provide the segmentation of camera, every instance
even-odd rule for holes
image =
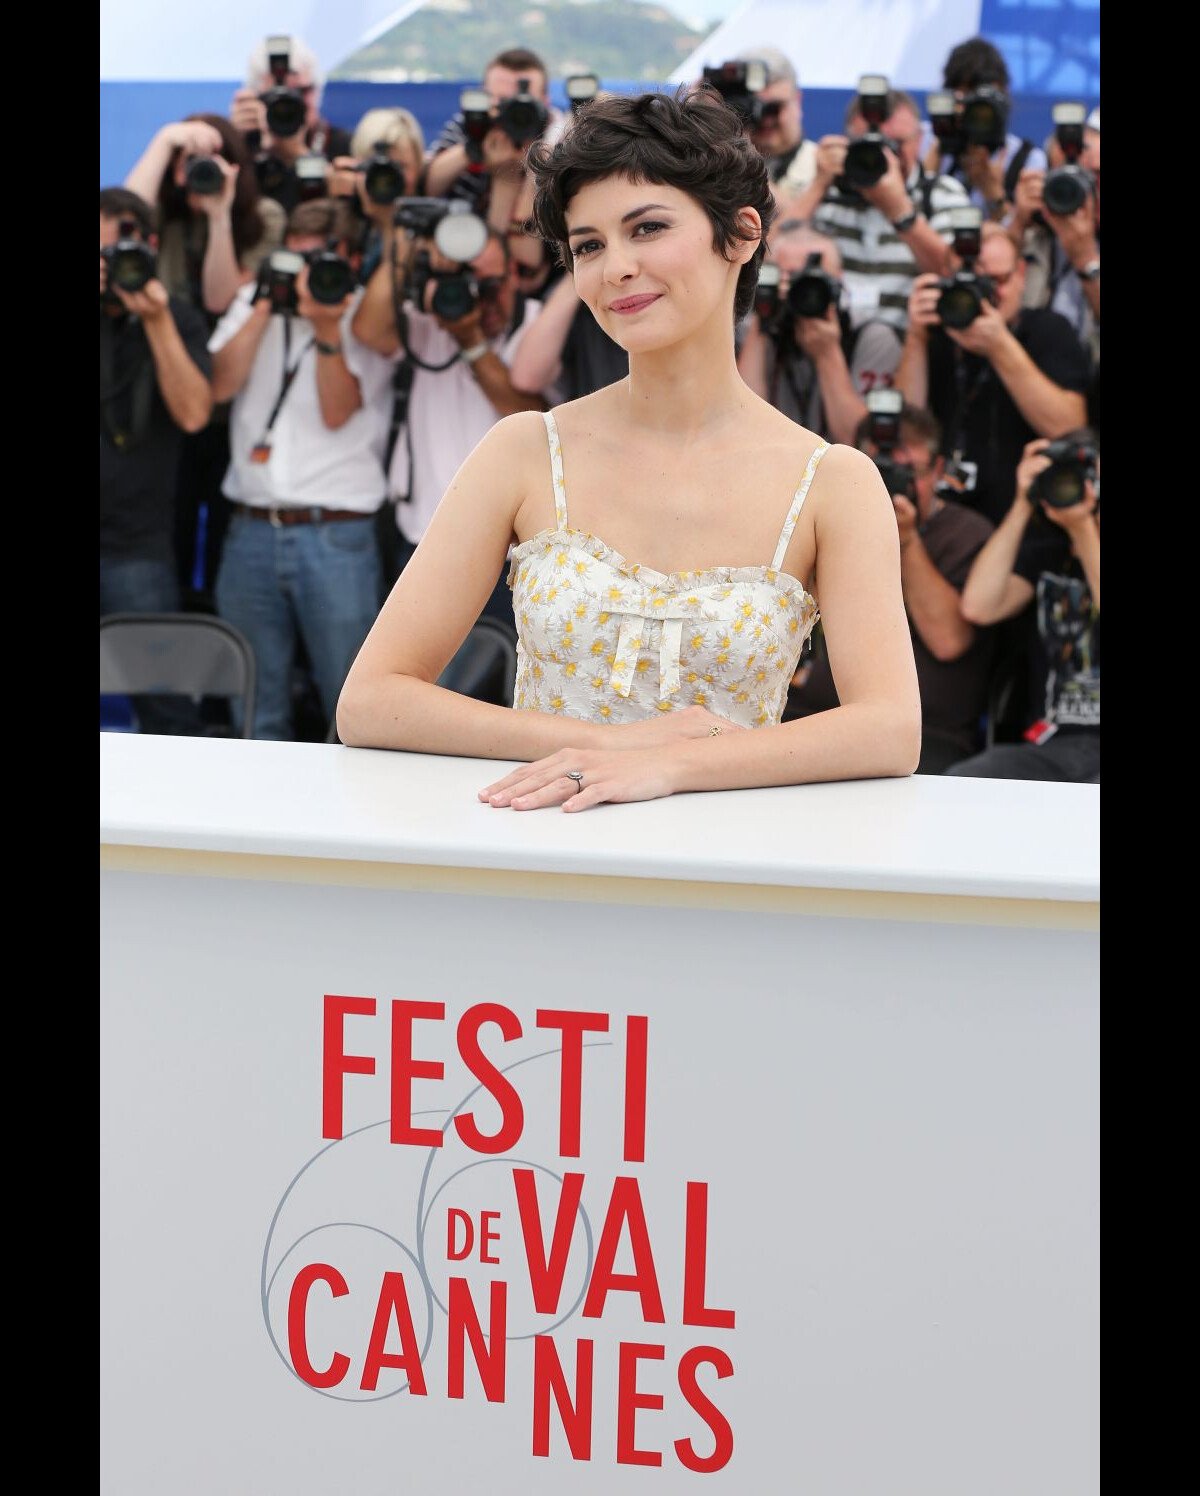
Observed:
[[[735,111],[748,127],[752,128],[761,121],[763,106],[758,96],[767,85],[767,68],[764,62],[757,60],[729,61],[715,67],[704,67],[703,82],[713,87],[721,96],[727,106]]]
[[[371,156],[357,168],[364,176],[364,189],[368,198],[374,203],[380,205],[389,205],[404,196],[406,184],[404,171],[392,160],[388,143],[382,140],[376,143]]]
[[[486,90],[472,87],[463,90],[460,95],[459,105],[463,118],[463,124],[468,160],[477,166],[482,162],[482,143],[493,123],[491,115],[491,99]]]
[[[803,270],[791,280],[787,295],[787,306],[795,317],[816,318],[825,316],[830,306],[838,303],[841,289],[838,281],[821,268],[822,257],[821,251],[817,250],[809,253]]]
[[[582,105],[594,98],[600,87],[600,79],[596,74],[572,74],[565,79],[565,91],[573,112],[577,111]]]
[[[863,75],[858,84],[858,105],[861,115],[868,127],[866,133],[850,141],[847,147],[843,174],[836,184],[844,190],[858,192],[879,182],[887,170],[889,144],[879,129],[888,117],[889,81],[883,75]]]
[[[299,90],[287,86],[286,80],[291,68],[291,38],[286,36],[274,36],[267,39],[268,65],[276,86],[258,96],[265,107],[268,128],[272,134],[281,138],[290,138],[301,132],[307,120],[307,106],[304,96]]]
[[[265,299],[269,301],[271,313],[297,312],[296,279],[305,264],[305,257],[299,253],[287,250],[275,250],[265,259],[260,270],[255,300]]]
[[[771,331],[781,307],[780,289],[781,273],[777,264],[763,263],[759,270],[754,299],[754,310],[764,331]]]
[[[982,216],[979,209],[971,207],[951,209],[950,220],[955,254],[964,261],[964,268],[938,281],[937,315],[944,327],[960,330],[970,326],[980,314],[985,299],[997,304],[996,288],[992,278],[974,271],[974,263],[980,253]]]
[[[865,397],[869,422],[869,438],[878,451],[873,459],[891,496],[903,495],[916,504],[915,472],[911,464],[897,462],[892,454],[899,443],[903,397],[900,391],[892,389],[870,391]]]
[[[297,277],[307,263],[309,270],[309,291],[315,301],[324,305],[337,305],[355,288],[355,275],[350,263],[337,253],[332,243],[325,249],[304,254],[288,250],[276,250],[267,257],[260,271],[255,299],[268,299],[272,313],[296,313],[298,309],[296,286]]]
[[[472,310],[479,300],[479,286],[467,267],[484,249],[488,236],[486,224],[463,203],[435,198],[405,198],[397,202],[394,222],[414,237],[432,240],[440,253],[460,267],[452,271],[437,271],[432,268],[428,251],[421,248],[413,255],[407,297],[423,310],[426,287],[433,281],[432,311],[447,322],[457,320]]]
[[[926,96],[926,108],[933,134],[939,144],[943,158],[959,154],[962,144],[958,119],[958,102],[953,93],[945,91],[933,91]]]
[[[327,188],[327,163],[321,155],[310,154],[299,157],[294,164],[293,169],[298,188],[298,202],[306,202],[312,201],[325,197]]]
[[[222,192],[225,180],[224,175],[216,158],[209,156],[194,156],[188,159],[185,169],[185,190],[189,193],[201,196],[214,196]]]
[[[1069,508],[1085,499],[1085,484],[1096,482],[1098,446],[1092,433],[1085,432],[1050,441],[1042,451],[1052,464],[1036,476],[1030,485],[1029,496],[1031,501],[1055,509]]]
[[[1047,173],[1044,180],[1043,203],[1048,211],[1059,216],[1068,215],[1083,207],[1095,189],[1092,174],[1077,164],[1083,149],[1083,132],[1087,109],[1080,103],[1061,103],[1054,106],[1052,113],[1056,137],[1066,159],[1066,164]]]
[[[129,294],[139,293],[156,274],[157,263],[154,251],[137,236],[138,228],[134,219],[121,219],[118,228],[118,239],[114,244],[103,247],[99,252],[108,265],[108,289],[103,299],[114,300],[116,287]]]
[[[993,85],[984,85],[968,92],[961,102],[958,114],[959,147],[981,145],[991,154],[1002,148],[1006,142],[1009,102],[1003,90]]]
[[[504,130],[516,148],[538,139],[545,129],[549,119],[548,108],[530,94],[528,77],[520,77],[518,81],[518,93],[500,103],[494,123]]]

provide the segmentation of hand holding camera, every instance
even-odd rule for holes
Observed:
[[[815,316],[797,316],[794,323],[794,336],[797,345],[815,364],[819,363],[835,349],[841,349],[842,331],[835,303],[831,303],[822,314]]]
[[[816,179],[826,191],[839,179],[843,177],[845,170],[846,156],[849,140],[845,135],[826,135],[818,142],[816,158]]]
[[[988,203],[1000,201],[1005,197],[1003,168],[994,162],[986,146],[979,143],[965,146],[960,159],[964,173],[970,186],[979,191]]]
[[[349,307],[353,289],[352,283],[340,300],[319,299],[314,295],[311,280],[313,269],[321,276],[321,257],[315,257],[298,271],[295,282],[295,301],[297,314],[311,322],[318,340],[329,343],[338,342],[340,323]],[[318,288],[326,298],[339,287],[335,285],[326,287],[319,284]]]
[[[916,276],[909,298],[907,310],[909,335],[924,338],[930,329],[941,325],[938,307],[942,292],[942,279],[937,274],[930,272]]]
[[[1096,233],[1095,199],[1089,195],[1079,207],[1069,214],[1059,215],[1043,205],[1042,210],[1043,216],[1058,239],[1068,260],[1077,271],[1085,268],[1100,256]]]
[[[219,155],[223,143],[219,132],[215,127],[202,121],[183,121],[165,125],[159,133],[162,140],[173,150],[179,150],[188,156],[213,157]]]
[[[1098,447],[1089,432],[1054,439],[1036,439],[1026,446],[1016,474],[1017,496],[1035,507],[1040,505],[1048,518],[1069,531],[1088,521],[1097,510],[1100,464]]]
[[[241,167],[226,161],[221,155],[205,156],[192,156],[182,163],[188,206],[194,211],[201,212],[211,219],[227,217],[231,214]]]
[[[262,137],[267,131],[267,123],[265,107],[258,93],[250,89],[242,88],[235,92],[230,109],[229,117],[234,127],[244,134]]]
[[[1010,334],[1004,317],[991,301],[985,297],[979,301],[978,310],[969,324],[961,328],[952,327],[946,324],[944,316],[940,319],[948,337],[966,351],[992,360],[998,347]]]

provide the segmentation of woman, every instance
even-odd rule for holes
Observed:
[[[825,443],[751,394],[736,371],[733,325],[749,308],[774,208],[766,170],[734,114],[703,92],[684,99],[656,95],[596,101],[552,151],[534,150],[537,228],[560,245],[582,300],[630,358],[628,378],[544,416],[524,412],[498,422],[464,463],[353,665],[338,707],[338,731],[345,744],[526,761],[479,793],[492,806],[587,808],[601,802],[643,800],[685,790],[726,789],[913,773],[920,754],[920,709],[912,649],[901,593],[897,530],[887,490],[869,457]],[[480,611],[505,548],[513,542],[511,581],[521,642],[516,711],[461,697],[434,684]],[[779,726],[788,681],[816,618],[819,599],[841,706],[813,717]]]

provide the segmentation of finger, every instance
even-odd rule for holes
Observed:
[[[586,787],[564,802],[562,808],[564,812],[578,812],[605,802],[608,798],[609,790],[602,784],[593,784]]]
[[[512,788],[517,784],[532,776],[541,784],[563,772],[563,764],[556,754],[546,758],[523,764],[479,792],[481,798],[485,799]]]
[[[536,790],[513,796],[509,803],[514,810],[529,810],[561,804],[583,793],[574,781],[561,774],[551,782]]]

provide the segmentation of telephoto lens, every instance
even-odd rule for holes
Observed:
[[[958,125],[965,145],[982,145],[991,153],[1005,146],[1008,115],[1008,99],[1001,89],[988,85],[972,90],[963,101]]]
[[[821,251],[809,252],[805,268],[791,281],[787,295],[788,306],[796,317],[818,318],[825,316],[830,306],[838,301],[840,288],[838,282],[821,268]]]
[[[201,196],[217,195],[224,189],[225,177],[216,158],[209,156],[194,156],[188,160],[185,170],[185,187],[187,192]]]
[[[940,292],[937,304],[937,314],[943,326],[960,331],[970,326],[981,313],[984,296],[984,288],[981,284],[981,278],[971,271],[963,270],[950,277],[939,281]]]
[[[110,290],[119,289],[129,294],[140,292],[155,275],[157,267],[154,251],[140,240],[122,236],[117,243],[100,251],[108,263],[108,281]]]
[[[505,132],[514,146],[521,146],[538,138],[545,128],[549,118],[548,112],[544,105],[530,95],[528,78],[521,77],[518,81],[518,92],[500,105],[495,121]]]
[[[309,290],[314,300],[323,305],[337,305],[355,289],[355,276],[350,263],[331,249],[312,253],[308,258],[309,272],[308,282]]]
[[[1052,464],[1036,476],[1029,487],[1030,500],[1055,509],[1069,508],[1081,502],[1085,496],[1085,485],[1096,480],[1098,449],[1093,438],[1068,436],[1048,442],[1042,453]]]
[[[375,147],[372,155],[362,166],[365,193],[371,201],[379,205],[392,204],[405,195],[406,184],[403,171],[391,158],[389,146],[384,142],[380,142]]]
[[[284,87],[275,87],[259,96],[265,107],[268,130],[274,135],[281,138],[289,138],[298,134],[304,127],[307,116],[307,106],[303,95],[297,90]]]
[[[477,288],[473,277],[467,272],[451,274],[439,274],[435,276],[435,286],[431,303],[433,312],[439,317],[448,322],[456,321],[471,312],[478,302]]]

